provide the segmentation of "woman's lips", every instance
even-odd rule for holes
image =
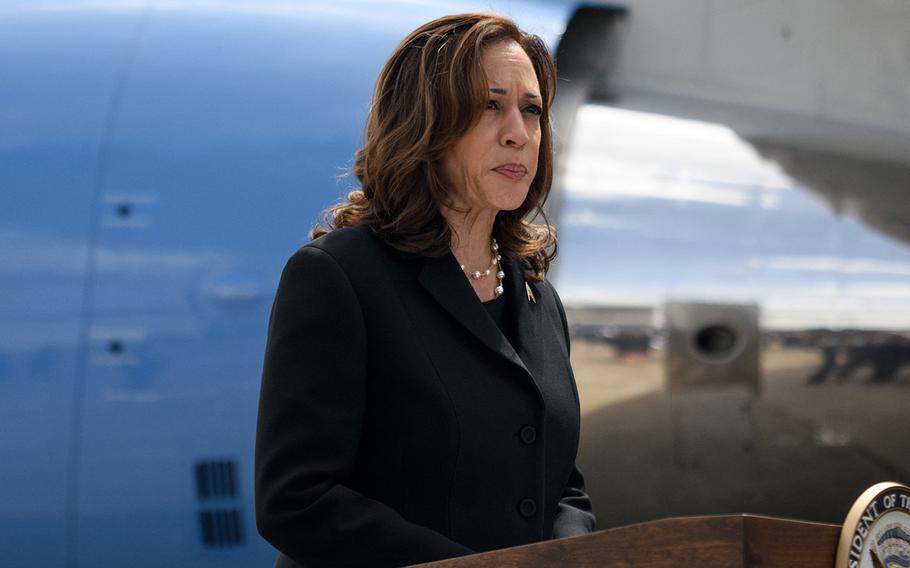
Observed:
[[[519,164],[509,164],[500,166],[493,170],[498,173],[507,177],[513,180],[519,180],[523,178],[527,175],[527,169],[523,166]]]

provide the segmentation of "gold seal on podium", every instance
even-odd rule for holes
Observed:
[[[841,530],[835,564],[835,568],[910,568],[910,488],[894,482],[883,482],[870,487],[855,501],[848,514]]]

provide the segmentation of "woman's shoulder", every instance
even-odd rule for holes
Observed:
[[[368,225],[356,225],[335,229],[305,244],[300,248],[312,247],[317,248],[337,258],[343,258],[362,251],[363,249],[376,248],[378,239]]]
[[[347,273],[358,272],[379,268],[389,260],[390,247],[377,236],[369,226],[363,225],[358,225],[335,229],[299,247],[291,256],[288,262],[314,255],[327,256]]]

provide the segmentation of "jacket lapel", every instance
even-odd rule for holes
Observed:
[[[491,350],[516,365],[536,383],[535,378],[522,359],[491,318],[477,296],[452,254],[448,253],[442,257],[426,259],[418,277],[419,282],[450,315]],[[527,321],[529,315],[531,320],[535,319],[534,314],[530,314],[527,307],[517,305],[528,301],[524,288],[524,282],[517,264],[509,259],[504,265],[507,274],[506,293],[513,295],[509,315],[519,340],[532,340],[534,333],[529,329],[537,323]],[[517,296],[519,289],[522,296]]]
[[[542,342],[541,321],[543,309],[541,294],[537,287],[536,283],[526,279],[518,261],[511,258],[505,259],[504,265],[508,280],[505,284],[505,293],[509,295],[508,309],[507,313],[510,318],[517,344],[515,348],[520,359],[536,382],[540,379],[539,372],[543,368],[541,359],[544,355],[545,347]]]

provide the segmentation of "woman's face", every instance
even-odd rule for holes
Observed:
[[[473,215],[489,209],[493,213],[503,210],[514,210],[523,203],[536,173],[541,133],[540,121],[543,103],[541,99],[539,86],[531,60],[517,42],[510,40],[490,45],[483,50],[482,63],[488,82],[488,102],[479,122],[463,135],[445,155],[442,160],[443,174],[456,191],[455,204],[460,207],[466,207]]]

